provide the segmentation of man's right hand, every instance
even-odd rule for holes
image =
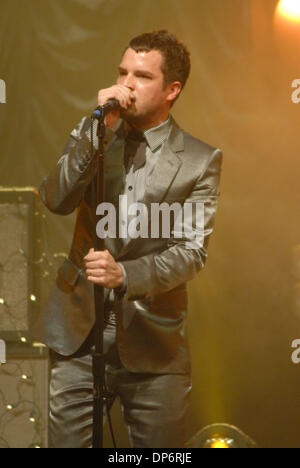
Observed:
[[[120,104],[121,108],[126,109],[131,106],[134,101],[133,91],[127,87],[123,85],[115,85],[109,88],[100,90],[98,94],[98,104],[99,106],[103,105],[110,99],[114,98],[118,100]],[[104,121],[106,127],[110,128],[115,125],[120,118],[120,110],[116,109],[107,114]]]

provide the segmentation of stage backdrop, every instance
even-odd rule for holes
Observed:
[[[300,337],[300,307],[297,299],[300,276],[299,248],[300,242],[299,210],[300,202],[299,177],[300,169],[299,140],[300,104],[292,101],[292,82],[300,76],[300,70],[290,51],[299,56],[299,42],[281,28],[280,21],[273,21],[277,0],[1,0],[0,7],[0,155],[0,185],[8,187],[38,186],[57,161],[69,133],[83,115],[88,115],[95,106],[98,89],[114,84],[121,53],[131,37],[148,30],[166,28],[175,33],[187,44],[192,56],[192,73],[186,88],[173,110],[174,117],[183,128],[203,140],[224,150],[224,158],[219,209],[206,267],[189,285],[189,331],[193,369],[193,403],[189,427],[190,436],[207,424],[225,422],[238,426],[263,447],[297,447],[300,442],[299,430],[300,420],[299,397],[300,365],[292,362],[292,342]],[[75,216],[60,217],[49,214],[43,221],[48,244],[46,255],[68,252]],[[126,446],[126,439],[121,434],[118,444]],[[121,417],[118,412],[116,424],[119,429]]]

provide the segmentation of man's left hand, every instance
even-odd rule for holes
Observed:
[[[107,288],[111,289],[119,287],[123,285],[124,279],[123,272],[120,266],[111,255],[108,250],[100,251],[95,251],[94,249],[90,249],[89,253],[84,259],[86,270],[87,280],[95,284],[103,286]]]

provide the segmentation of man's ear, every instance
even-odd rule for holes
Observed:
[[[179,81],[175,81],[171,83],[170,83],[167,88],[168,92],[166,99],[168,103],[169,102],[172,103],[174,101],[181,91],[182,87],[181,83]]]

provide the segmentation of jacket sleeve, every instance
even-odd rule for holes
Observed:
[[[219,187],[222,158],[222,152],[218,149],[213,151],[203,175],[200,176],[189,195],[184,202],[187,204],[203,206],[202,226],[199,231],[199,237],[193,240],[188,232],[184,232],[183,238],[178,239],[173,235],[169,240],[166,249],[157,254],[155,253],[132,260],[122,261],[123,266],[126,270],[127,282],[127,290],[124,299],[130,301],[168,291],[189,280],[195,277],[199,271],[203,268],[207,257],[207,249],[209,238],[213,230],[216,213],[219,194]],[[193,218],[193,227],[197,221]],[[195,210],[192,211],[194,216]]]
[[[96,165],[94,155],[91,151],[91,126],[92,120],[85,116],[71,133],[63,152],[56,166],[49,175],[42,182],[40,188],[40,194],[43,202],[49,210],[57,214],[67,215],[73,212],[78,206],[84,197],[88,185],[90,184],[95,173]],[[94,149],[97,148],[96,130],[97,122],[93,120],[93,141]],[[115,135],[115,134],[107,129],[106,136],[106,146]]]

